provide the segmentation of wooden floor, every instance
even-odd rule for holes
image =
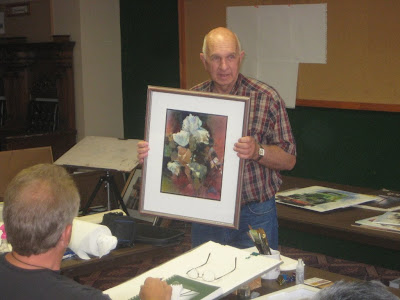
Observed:
[[[101,290],[105,290],[119,284],[177,256],[184,252],[190,250],[190,224],[178,221],[172,221],[171,227],[185,231],[185,238],[182,243],[172,248],[170,252],[161,257],[144,259],[139,262],[92,273],[78,278],[79,282],[97,288]],[[387,285],[389,281],[400,277],[400,270],[392,270],[347,260],[339,259],[318,253],[310,252],[306,252],[302,250],[283,246],[279,246],[282,255],[290,257],[294,259],[301,258],[304,260],[306,265],[313,267],[348,276],[366,280],[378,280]]]

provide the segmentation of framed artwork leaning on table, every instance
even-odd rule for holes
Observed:
[[[150,222],[154,222],[155,217],[147,215],[140,214],[139,209],[138,211],[140,199],[141,177],[141,173],[142,175],[141,169],[135,168],[130,174],[123,189],[121,197],[126,206],[130,216],[134,217],[134,218]]]
[[[244,97],[149,86],[147,102],[145,140],[149,142],[150,149],[147,157],[144,162],[142,172],[141,199],[139,209],[141,213],[177,219],[235,228],[238,228],[238,218],[240,211],[240,201],[243,163],[233,150],[234,143],[241,137],[247,134],[247,129],[249,110],[249,98]]]

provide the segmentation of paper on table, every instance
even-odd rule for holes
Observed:
[[[73,251],[82,259],[90,259],[88,254],[96,256],[101,257],[107,254],[116,247],[117,243],[117,238],[111,234],[111,232],[109,228],[103,225],[96,224],[75,219],[74,218],[72,229],[72,234],[70,243],[69,248]]]

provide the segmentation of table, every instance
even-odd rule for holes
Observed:
[[[277,203],[277,207],[279,226],[302,231],[307,233],[320,234],[327,236],[373,246],[394,250],[400,250],[400,234],[396,233],[382,231],[353,226],[355,221],[383,214],[385,212],[354,207],[346,208],[323,213],[316,212]],[[373,189],[351,186],[295,177],[283,176],[283,182],[280,191],[297,188],[313,186],[323,186],[358,193],[362,193],[366,194],[377,191]]]
[[[137,243],[131,248],[122,248],[111,251],[109,254],[100,258],[92,258],[89,260],[83,260],[79,258],[72,258],[62,261],[61,266],[61,273],[66,276],[72,278],[82,275],[113,267],[119,264],[126,264],[133,263],[151,257],[156,257],[165,254],[165,251],[169,251],[169,248],[176,245],[176,244],[161,246],[156,246],[149,244]]]

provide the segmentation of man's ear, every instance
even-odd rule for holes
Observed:
[[[65,228],[60,238],[60,241],[65,248],[67,248],[69,244],[71,238],[72,232],[72,224],[68,224]]]
[[[207,70],[206,61],[206,59],[204,53],[200,53],[200,58],[203,64],[205,69]]]
[[[243,51],[242,50],[239,57],[240,59],[240,63],[242,63],[245,55],[245,52]]]

